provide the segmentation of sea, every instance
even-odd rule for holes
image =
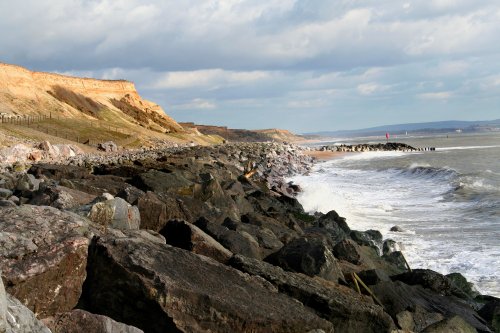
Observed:
[[[435,147],[436,151],[410,152],[378,152],[346,153],[334,159],[316,164],[310,174],[294,176],[290,180],[301,186],[302,191],[297,197],[307,212],[327,212],[333,209],[346,218],[351,229],[359,230],[378,229],[386,239],[392,239],[398,242],[411,268],[427,268],[444,274],[458,272],[464,275],[480,293],[500,297],[500,133],[470,134],[455,133],[421,136],[403,135],[391,138],[390,142],[401,142],[416,147]],[[349,144],[385,142],[385,137],[340,139],[319,144]],[[402,228],[404,232],[391,232],[390,228],[396,225]]]

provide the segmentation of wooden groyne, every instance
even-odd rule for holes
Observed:
[[[321,151],[350,152],[363,152],[386,151],[396,151],[407,152],[430,151],[434,151],[437,149],[434,147],[428,147],[418,148],[402,143],[387,142],[389,143],[369,144],[345,145],[346,144],[338,145],[331,145],[323,146],[318,149]]]

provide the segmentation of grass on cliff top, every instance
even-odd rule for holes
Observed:
[[[182,144],[188,142],[193,142],[203,145],[209,145],[222,143],[223,139],[217,136],[197,136],[187,133],[161,133],[149,130],[146,128],[132,124],[120,124],[119,120],[90,120],[53,117],[48,119],[31,123],[28,127],[28,123],[18,124],[0,124],[0,133],[4,134],[0,139],[0,146],[7,146],[27,140],[38,141],[48,140],[52,143],[59,143],[78,144],[88,150],[93,150],[91,146],[82,144],[88,141],[92,146],[100,142],[113,141],[120,146],[128,148],[140,148],[144,146],[153,146],[165,141]]]

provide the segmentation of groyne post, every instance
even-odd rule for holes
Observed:
[[[382,307],[384,307],[382,303],[380,301],[367,285],[363,282],[355,272],[353,272],[353,275],[354,277],[363,287],[370,295],[375,301],[376,303]]]
[[[412,270],[403,253],[401,252],[402,257],[407,267],[409,272],[412,272]]]

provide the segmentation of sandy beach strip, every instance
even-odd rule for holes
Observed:
[[[305,151],[304,153],[309,156],[311,156],[315,158],[319,161],[324,161],[334,159],[346,154],[345,152],[323,151],[313,150],[315,151]]]

